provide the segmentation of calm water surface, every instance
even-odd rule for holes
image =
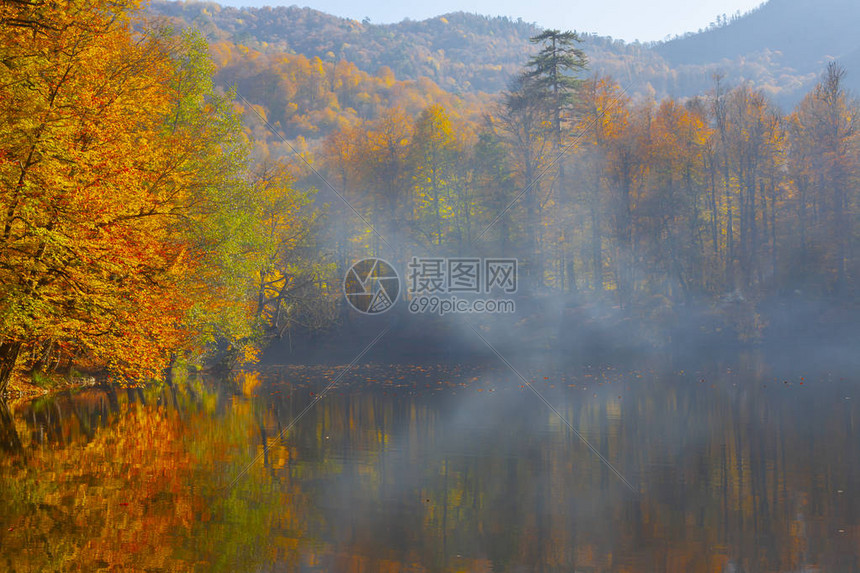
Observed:
[[[339,368],[285,367],[223,381],[199,379],[143,390],[91,389],[27,403],[14,403],[0,411],[0,571],[309,571],[378,572],[464,571],[529,572],[681,572],[860,571],[860,459],[858,379],[821,370],[775,374],[776,369],[753,360],[745,365],[704,367],[696,372],[587,368],[574,372],[524,371],[556,413],[509,372],[471,367],[359,366],[320,400],[319,395]]]

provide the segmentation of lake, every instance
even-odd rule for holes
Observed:
[[[326,391],[344,367],[274,367],[224,380],[191,377],[157,388],[115,390],[92,388],[10,405],[2,411],[0,482],[0,569],[17,572],[124,570],[146,571],[525,572],[681,572],[860,571],[860,450],[858,378],[822,369],[786,372],[756,357],[703,365],[691,371],[644,364],[637,368],[588,365],[566,371],[521,370],[530,387],[508,369],[470,365],[357,365]]]

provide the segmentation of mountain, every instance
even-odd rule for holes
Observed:
[[[330,62],[345,60],[353,63],[360,69],[372,74],[384,66],[390,67],[398,79],[430,78],[445,89],[455,92],[481,91],[490,93],[501,91],[534,50],[528,39],[540,31],[534,24],[502,17],[486,17],[461,12],[421,21],[406,20],[396,24],[378,25],[332,16],[310,8],[288,7],[240,8],[224,7],[208,2],[153,2],[149,8],[152,13],[197,26],[212,40],[229,40],[266,52],[277,51],[314,57]]]
[[[382,67],[390,68],[398,80],[428,78],[451,93],[497,93],[505,88],[536,48],[528,40],[541,30],[536,25],[519,20],[457,12],[426,20],[380,25],[332,16],[312,9],[295,7],[233,8],[207,2],[156,2],[150,5],[151,14],[200,28],[212,42],[228,40],[265,53],[299,54],[326,62],[349,61],[368,74],[378,74]],[[655,44],[628,43],[585,33],[583,47],[589,59],[591,72],[612,75],[635,97],[690,97],[711,90],[715,73],[723,75],[728,86],[748,82],[765,91],[783,108],[793,106],[818,78],[830,59],[839,59],[848,70],[847,85],[860,92],[860,41],[854,32],[860,24],[860,0],[771,0],[754,10],[702,31]]]
[[[658,54],[674,69],[706,68],[733,71],[745,66],[751,68],[757,63],[766,65],[766,69],[756,70],[743,79],[762,85],[778,86],[782,92],[778,99],[793,101],[815,81],[830,60],[836,59],[847,69],[847,85],[855,90],[860,88],[860,37],[856,36],[860,24],[860,3],[856,0],[771,0],[756,9],[724,25],[651,46],[652,50]]]
[[[368,74],[377,74],[382,67],[390,68],[399,80],[431,79],[442,88],[455,93],[481,92],[496,93],[504,90],[537,48],[528,40],[541,31],[536,25],[504,17],[490,17],[461,12],[453,13],[422,21],[405,20],[399,23],[380,25],[337,17],[310,8],[288,7],[241,8],[225,7],[209,2],[171,2],[155,1],[148,8],[154,16],[165,17],[181,25],[193,25],[205,33],[211,42],[228,41],[244,45],[264,53],[299,54],[326,62],[349,61]],[[690,82],[685,74],[675,75],[660,55],[641,43],[630,44],[597,35],[583,34],[583,48],[588,55],[592,73],[608,74],[631,86],[630,92],[661,96],[673,93]],[[702,86],[702,82],[695,79],[690,92]]]
[[[819,68],[827,57],[839,58],[860,47],[857,30],[860,25],[860,3],[855,0],[771,0],[727,25],[655,45],[654,49],[672,65],[710,63],[726,59],[731,60],[767,52],[779,52],[785,65],[801,71],[809,71]]]

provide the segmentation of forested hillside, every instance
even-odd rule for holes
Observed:
[[[299,54],[331,63],[346,61],[373,75],[383,66],[390,68],[398,80],[429,78],[443,89],[455,93],[478,92],[497,93],[504,88],[535,49],[528,39],[539,31],[533,24],[501,17],[489,17],[459,12],[427,20],[381,25],[340,18],[307,8],[289,7],[261,8],[232,8],[206,2],[154,2],[149,11],[203,31],[211,41],[230,41],[266,53]],[[720,73],[732,86],[747,82],[764,90],[785,109],[797,103],[830,59],[839,58],[848,72],[846,86],[860,87],[860,67],[855,74],[856,51],[860,48],[853,31],[860,22],[857,4],[848,0],[829,0],[815,5],[797,0],[773,0],[748,14],[719,19],[711,28],[663,43],[629,44],[592,34],[582,33],[592,72],[617,77],[633,95],[641,97],[690,97],[713,88],[713,74]]]
[[[429,78],[447,90],[458,92],[473,91],[497,92],[504,88],[509,77],[515,74],[532,50],[528,40],[537,30],[534,25],[501,17],[492,18],[463,13],[449,14],[425,21],[407,21],[391,25],[377,25],[332,16],[312,9],[295,7],[235,8],[204,2],[154,2],[151,11],[192,24],[213,39],[230,40],[262,51],[298,54],[332,63],[343,60],[354,63],[361,70],[372,73],[384,66],[390,68],[398,79]]]
[[[502,17],[489,17],[460,12],[422,21],[404,21],[396,24],[380,25],[332,16],[312,9],[295,7],[233,8],[207,2],[155,2],[150,5],[150,12],[182,25],[192,25],[203,32],[213,42],[226,41],[245,46],[262,53],[302,55],[310,59],[319,58],[323,63],[350,62],[362,71],[375,75],[383,68],[389,68],[398,80],[430,79],[443,89],[458,94],[473,92],[497,93],[505,89],[536,48],[529,40],[540,30],[533,24]],[[584,48],[588,54],[593,71],[623,78],[630,84],[632,93],[664,95],[689,82],[688,74],[676,77],[657,53],[640,44],[630,44],[590,34],[583,34]],[[693,75],[700,86],[702,73]]]
[[[316,58],[273,52],[266,53],[225,41],[213,44],[210,49],[217,71],[214,79],[218,85],[235,87],[242,97],[259,106],[268,121],[279,128],[280,134],[289,139],[318,139],[338,128],[352,126],[362,121],[377,118],[383,110],[398,107],[413,116],[431,104],[442,104],[453,113],[478,121],[487,103],[475,94],[454,95],[442,89],[431,80],[424,77],[414,80],[397,80],[391,70],[384,66],[375,74],[369,74],[348,61],[326,62]],[[276,146],[279,138],[267,129],[254,131],[253,139],[258,142],[269,140]]]
[[[699,64],[737,58],[768,51],[778,53],[783,65],[804,72],[816,70],[823,64],[826,57],[840,58],[860,47],[856,32],[860,19],[860,4],[852,0],[821,0],[813,3],[803,0],[770,0],[742,17],[736,17],[710,29],[656,45],[653,48],[672,64]]]
[[[319,153],[324,172],[383,236],[398,238],[391,251],[368,235],[365,226],[340,209],[342,223],[328,230],[339,253],[364,248],[403,263],[408,253],[429,251],[454,255],[465,252],[508,253],[520,257],[523,279],[535,291],[565,294],[573,300],[607,300],[647,319],[644,323],[658,330],[698,308],[711,316],[700,332],[723,332],[749,340],[759,339],[769,327],[761,308],[781,298],[800,294],[813,300],[855,301],[858,287],[857,214],[860,184],[860,105],[843,89],[844,71],[832,64],[792,113],[783,114],[763,92],[746,86],[729,89],[719,84],[713,94],[683,102],[667,98],[655,103],[635,103],[611,79],[588,80],[575,88],[576,102],[557,115],[551,90],[544,92],[525,82],[495,107],[489,121],[475,127],[451,118],[441,106],[432,106],[413,119],[394,109],[377,120],[330,134]]]
[[[860,45],[856,32],[860,22],[860,4],[853,0],[825,0],[814,2],[803,0],[771,0],[745,15],[723,20],[720,24],[709,29],[653,46],[653,50],[661,56],[674,68],[685,70],[700,68],[720,69],[731,77],[733,69],[745,69],[741,76],[759,86],[765,87],[783,103],[795,103],[804,89],[808,88],[828,61],[838,60],[847,70],[846,86],[855,90],[860,88],[860,67],[857,55]]]

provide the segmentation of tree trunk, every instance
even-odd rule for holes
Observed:
[[[600,182],[597,178],[594,188],[594,195],[591,199],[590,205],[591,235],[592,264],[594,273],[593,278],[593,288],[595,292],[599,292],[603,290],[603,271],[602,248],[602,236],[600,224],[599,203]]]
[[[5,393],[7,389],[22,346],[22,342],[13,342],[0,342],[0,394]]]

